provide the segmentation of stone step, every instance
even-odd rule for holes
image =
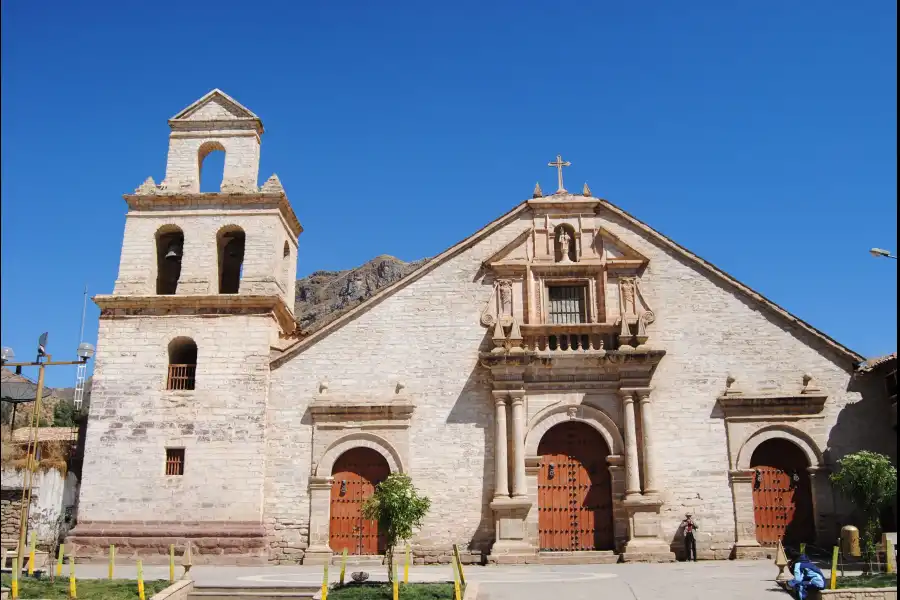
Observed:
[[[277,600],[308,599],[312,598],[321,590],[320,586],[270,587],[244,587],[196,587],[188,594],[188,600]]]
[[[620,557],[612,551],[539,551],[536,563],[549,565],[558,564],[614,564],[618,562]]]
[[[347,567],[368,566],[382,566],[384,563],[384,555],[349,555],[346,563]],[[342,556],[339,554],[333,554],[331,560],[331,565],[341,565]],[[402,564],[402,556],[397,556],[398,564]]]

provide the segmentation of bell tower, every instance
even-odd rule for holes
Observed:
[[[157,552],[164,557],[173,538],[210,538],[205,544],[193,547],[195,553],[265,559],[265,532],[262,520],[270,349],[296,330],[293,313],[298,235],[303,231],[276,174],[259,187],[257,181],[263,124],[257,115],[217,88],[169,119],[170,133],[165,179],[158,186],[151,177],[124,198],[128,207],[118,275],[112,293],[93,298],[101,312],[79,511],[79,525],[69,534],[82,551],[100,553],[113,542],[126,552],[125,537],[146,539],[141,556]],[[218,150],[225,153],[223,177],[219,191],[200,192],[200,176],[205,157]]]

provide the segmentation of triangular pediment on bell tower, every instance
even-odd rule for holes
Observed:
[[[256,125],[262,134],[262,123],[257,115],[225,93],[218,89],[213,89],[202,97],[182,110],[169,120],[170,125],[209,122],[224,122],[233,121],[244,122],[251,121]]]

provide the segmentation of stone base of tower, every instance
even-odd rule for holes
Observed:
[[[139,558],[146,564],[168,564],[170,547],[174,544],[177,564],[181,563],[187,544],[191,544],[192,564],[254,565],[267,563],[268,553],[264,527],[260,523],[215,521],[200,522],[126,521],[82,521],[70,532],[65,541],[66,550],[72,549],[80,563],[103,563],[108,561],[110,544],[115,546],[116,558],[124,563],[132,563]]]

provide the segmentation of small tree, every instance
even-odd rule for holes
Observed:
[[[875,541],[880,529],[880,512],[892,503],[897,493],[897,470],[892,465],[888,457],[874,452],[860,451],[846,456],[838,461],[838,471],[829,477],[835,488],[854,504],[864,519],[861,534],[864,556],[867,563],[871,563],[876,551]]]
[[[379,532],[385,536],[388,580],[393,583],[393,565],[394,549],[396,545],[410,539],[413,533],[413,529],[419,527],[430,507],[430,500],[426,497],[419,495],[407,474],[393,473],[377,486],[373,495],[365,501],[362,510],[363,518],[378,520]]]

